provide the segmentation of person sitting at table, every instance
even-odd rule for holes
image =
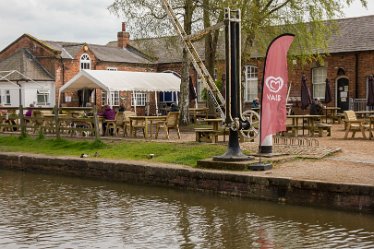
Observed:
[[[173,112],[178,112],[179,111],[179,107],[174,103],[173,102],[170,106],[170,111]]]
[[[32,113],[33,109],[32,109],[34,106],[34,104],[30,104],[29,107],[31,108],[28,108],[25,114],[26,117],[31,117],[32,115]]]
[[[320,99],[315,98],[312,102],[310,106],[310,115],[323,115],[323,111],[324,107],[320,101],[318,100]]]
[[[115,120],[115,116],[116,114],[114,110],[109,106],[111,105],[105,105],[104,112],[98,115],[102,116],[106,120]],[[106,122],[103,122],[103,131],[105,132],[107,124]],[[114,131],[109,132],[112,134],[113,132]]]
[[[259,102],[259,98],[255,97],[257,98],[253,99],[252,104],[251,102],[251,106],[252,110],[254,108],[259,108],[260,104]]]

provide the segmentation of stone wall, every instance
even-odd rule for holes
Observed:
[[[0,153],[0,167],[4,169],[13,169],[34,172],[49,173],[68,176],[92,178],[96,179],[163,186],[187,190],[201,191],[243,197],[300,205],[314,206],[374,213],[374,186],[353,185],[306,181],[283,178],[252,176],[243,172],[239,173],[235,172],[206,170],[180,166],[130,161],[93,160],[93,158],[78,159],[64,157],[59,158],[35,155],[22,155],[14,153]]]

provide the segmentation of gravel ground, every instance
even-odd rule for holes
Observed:
[[[332,137],[327,137],[325,132],[323,137],[315,137],[319,147],[305,147],[300,150],[306,153],[299,152],[296,160],[295,156],[289,157],[273,164],[273,169],[268,171],[257,171],[245,172],[245,174],[279,177],[285,177],[294,179],[318,181],[337,183],[374,185],[374,139],[370,140],[363,138],[361,133],[356,133],[355,139],[344,139],[344,135],[343,124],[334,124],[332,128]],[[302,159],[303,154],[309,154],[308,151],[318,150],[321,156],[337,149],[340,149],[340,151],[318,159]],[[195,138],[193,133],[182,132],[182,141],[194,141]],[[259,146],[257,141],[254,143],[245,143],[241,144],[242,149],[247,146],[255,149]],[[172,131],[171,139],[177,139],[173,131]]]
[[[343,124],[334,124],[332,127],[332,137],[327,137],[325,132],[323,137],[315,137],[301,136],[298,138],[304,138],[311,141],[312,146],[274,146],[273,152],[296,152],[292,155],[272,158],[274,161],[272,170],[264,171],[251,171],[241,172],[244,174],[263,176],[284,177],[293,179],[317,181],[336,183],[355,184],[362,184],[374,186],[374,139],[364,139],[361,133],[356,133],[355,139],[344,139],[344,135]],[[179,140],[174,129],[170,133],[170,140],[166,140],[164,133],[160,134],[159,139],[154,141],[165,142],[165,141],[174,142],[191,142],[195,141],[195,134],[191,129],[187,130],[182,127],[181,135],[183,139]],[[258,144],[258,140],[252,143],[241,143],[241,149],[250,149],[257,152]],[[229,137],[226,137],[226,144]],[[109,140],[114,138],[105,138]],[[143,139],[139,137],[135,139]]]

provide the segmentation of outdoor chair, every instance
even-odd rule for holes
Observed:
[[[104,132],[105,136],[112,135],[116,135],[117,135],[117,131],[116,120],[109,120],[103,120],[103,126],[105,123],[105,130]],[[117,112],[115,118],[116,119],[117,115]],[[112,130],[112,134],[111,133],[110,131]]]
[[[133,111],[124,111],[124,117],[123,126],[124,132],[124,136],[128,136],[129,135],[128,130],[130,127],[130,121],[129,117],[133,116],[137,116],[135,112]]]
[[[124,136],[125,134],[125,116],[124,112],[118,112],[117,114],[116,112],[115,122],[116,130],[116,134],[119,134],[120,130],[123,130]]]
[[[146,124],[144,120],[134,120],[132,123],[132,128],[133,136],[136,137],[137,131],[137,130],[141,130],[143,134],[144,139],[146,136],[145,132],[145,128]]]
[[[357,119],[356,114],[354,111],[350,110],[346,111],[344,111],[345,119],[345,121],[344,119],[346,129],[344,138],[347,139],[349,131],[350,132],[352,132],[352,138],[354,138],[355,134],[357,131],[361,131],[362,134],[364,138],[366,138],[365,131],[369,129],[369,125],[365,123],[365,120],[361,120]]]
[[[156,133],[155,138],[157,139],[159,131],[161,128],[165,130],[166,136],[168,140],[169,138],[169,134],[171,129],[175,129],[177,132],[178,138],[181,139],[179,127],[179,117],[180,113],[178,112],[169,112],[167,116],[165,121],[161,121],[156,123]]]

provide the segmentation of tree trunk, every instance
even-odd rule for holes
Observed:
[[[209,73],[215,81],[214,75],[216,58],[219,33],[219,30],[216,30],[209,33],[205,36],[205,65]],[[210,0],[203,0],[203,18],[204,28],[206,29],[212,26],[211,23],[210,17],[211,13],[209,12],[210,6]],[[213,103],[211,102],[209,98],[207,100],[207,104],[209,109],[209,113],[216,115],[215,107]],[[219,22],[223,20],[223,11],[221,11],[219,16],[217,22]]]
[[[181,76],[180,97],[180,115],[181,119],[180,120],[182,125],[187,125],[189,121],[188,117],[189,97],[189,84],[188,86],[189,80],[189,75],[190,65],[189,54],[187,50],[183,48],[183,59]]]
[[[180,95],[180,105],[179,103],[180,111],[180,118],[181,124],[188,125],[188,118],[189,96],[189,80],[190,60],[188,51],[184,47],[183,52],[183,58],[181,78]],[[194,6],[192,0],[185,0],[185,4],[184,29],[187,34],[191,34],[192,26],[192,18]]]

